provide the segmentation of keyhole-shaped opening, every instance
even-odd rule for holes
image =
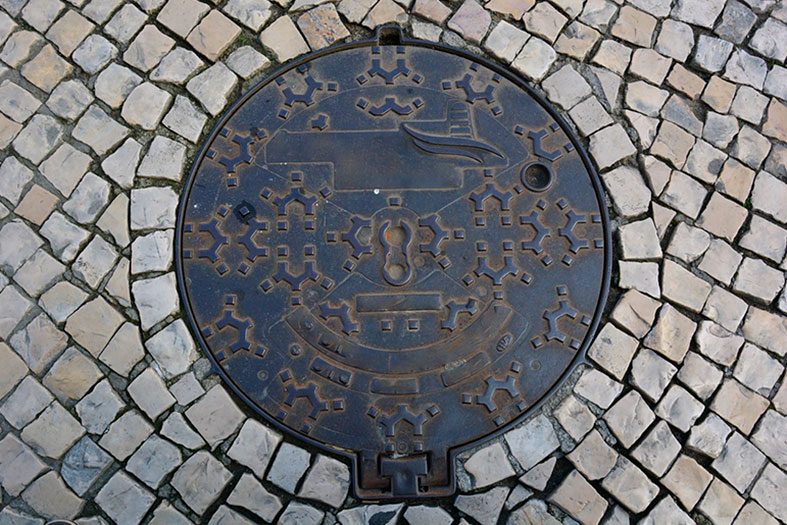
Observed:
[[[386,239],[392,246],[403,246],[406,240],[407,234],[405,230],[400,226],[393,226],[387,229],[386,235]]]

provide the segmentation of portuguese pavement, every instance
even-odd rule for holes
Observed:
[[[765,0],[466,0],[275,0],[0,0],[0,520],[0,524],[37,524],[61,517],[82,524],[118,523],[447,524],[659,523],[765,524],[787,522],[787,293],[784,288],[787,258],[787,1]],[[352,499],[348,464],[292,441],[259,421],[219,380],[191,337],[179,303],[173,264],[173,236],[178,195],[199,146],[227,106],[283,62],[337,42],[370,38],[378,25],[400,25],[406,35],[461,47],[509,66],[536,87],[564,116],[587,147],[607,192],[615,242],[612,290],[604,321],[584,365],[543,409],[521,425],[458,459],[458,495],[450,499],[373,504]]]

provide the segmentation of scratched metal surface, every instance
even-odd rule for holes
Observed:
[[[609,227],[599,182],[576,138],[552,109],[512,74],[480,58],[425,42],[403,41],[396,45],[361,42],[310,55],[280,70],[245,95],[219,123],[195,163],[182,198],[178,222],[177,254],[180,288],[196,338],[229,385],[262,416],[301,439],[352,459],[355,491],[357,497],[373,499],[448,495],[454,492],[453,458],[458,450],[505,430],[544,400],[583,357],[599,319],[609,284]]]

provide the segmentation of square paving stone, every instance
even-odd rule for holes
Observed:
[[[739,510],[744,503],[744,499],[739,496],[734,489],[719,479],[714,478],[704,495],[697,508],[701,512],[707,516],[715,524],[723,525],[732,523]]]
[[[137,171],[137,175],[141,177],[159,178],[177,181],[180,180],[186,155],[186,147],[178,142],[159,135],[157,135],[153,140]]]
[[[205,451],[200,451],[191,456],[186,462],[182,464],[173,477],[171,483],[181,496],[186,504],[193,510],[199,514],[204,513],[217,498],[232,478],[232,474],[216,459],[209,453]]]
[[[58,197],[36,184],[32,186],[15,210],[16,214],[39,226],[44,222],[59,201]]]
[[[146,14],[131,4],[125,4],[111,19],[104,27],[104,31],[120,43],[125,44],[129,42],[139,29],[147,20]]]
[[[663,421],[659,421],[648,434],[633,451],[631,456],[635,459],[646,469],[654,475],[659,477],[663,476],[681,450],[681,444],[674,436],[670,430],[668,424]]]
[[[545,415],[539,415],[523,425],[507,432],[504,436],[511,452],[523,469],[528,470],[538,464],[561,445],[550,420]]]
[[[62,206],[63,210],[79,223],[87,225],[93,222],[107,203],[111,190],[110,184],[103,179],[92,173],[87,173],[82,179],[67,201]]]
[[[174,444],[153,434],[129,459],[125,468],[154,490],[159,487],[167,475],[178,467],[183,461],[180,451]]]
[[[62,518],[67,519],[76,517],[80,512],[85,502],[74,494],[65,484],[60,476],[54,471],[50,471],[39,478],[22,493],[22,499],[40,515],[48,519]]]
[[[22,76],[37,87],[48,93],[52,91],[58,83],[72,71],[73,67],[57,53],[53,46],[47,44],[35,57],[24,65],[21,70]]]
[[[198,401],[191,406],[185,413],[188,419],[212,448],[235,432],[245,418],[244,414],[233,401],[222,386],[217,385],[212,388]]]
[[[77,226],[69,221],[61,214],[57,211],[54,211],[40,229],[40,233],[47,239],[54,254],[63,262],[68,262],[74,259],[83,243],[89,238],[89,232]]]
[[[215,62],[241,33],[241,29],[221,12],[216,10],[211,10],[188,35],[187,40],[195,49],[209,60]]]
[[[228,102],[228,96],[237,84],[237,76],[221,62],[218,62],[189,80],[186,86],[187,91],[195,97],[211,115],[216,116],[224,109]],[[280,20],[285,19],[286,17],[278,19]]]
[[[723,378],[723,372],[708,361],[704,359],[695,352],[689,352],[683,361],[683,365],[678,373],[678,379],[701,399],[706,400],[711,396]]]
[[[700,262],[698,269],[708,274],[715,279],[729,286],[743,258],[735,249],[726,242],[720,239],[712,238],[708,249]]]
[[[762,467],[767,462],[767,458],[753,445],[737,432],[734,432],[728,440],[721,453],[711,466],[734,487],[740,493],[744,493],[754,480]]]
[[[63,402],[81,399],[103,375],[94,362],[74,347],[69,347],[61,356],[50,369],[43,380],[44,385]]]
[[[40,101],[28,91],[9,80],[4,80],[0,86],[0,111],[17,122],[22,123],[32,116],[41,105]]]
[[[637,340],[617,328],[612,323],[607,323],[601,330],[588,351],[588,356],[608,372],[619,380],[622,380],[628,369],[631,360],[637,348],[638,344]]]
[[[341,20],[335,6],[330,3],[317,6],[303,14],[298,18],[297,23],[312,50],[319,50],[341,41],[350,36],[350,33],[344,25]]]
[[[745,343],[743,347],[734,369],[733,376],[746,386],[758,393],[764,396],[769,396],[771,390],[778,380],[785,368],[776,360],[771,357],[768,353],[749,343]]]
[[[170,51],[150,73],[150,79],[159,82],[164,82],[181,85],[188,79],[197,71],[203,68],[205,64],[194,52],[182,47],[176,47]]]
[[[148,187],[131,190],[131,206],[130,213],[132,230],[173,228],[175,224],[175,213],[179,196],[169,187]]]
[[[17,325],[24,317],[33,306],[33,303],[18,291],[15,286],[6,286],[0,293],[0,335],[4,338],[8,337]]]
[[[106,300],[99,296],[84,305],[68,318],[65,328],[74,340],[91,353],[95,357],[102,351],[119,326],[123,323],[124,319]]]
[[[153,24],[148,24],[142,29],[129,46],[123,55],[123,58],[125,62],[141,71],[146,72],[155,67],[174,45],[175,41],[161,32]]]
[[[643,347],[632,361],[631,368],[631,382],[651,401],[656,402],[660,399],[662,394],[672,378],[677,371],[677,368],[651,350]]]
[[[260,40],[263,46],[273,51],[278,61],[283,63],[297,56],[308,52],[309,48],[306,42],[301,35],[292,19],[287,16],[282,16],[277,19],[260,33]]]
[[[92,288],[97,289],[103,279],[111,269],[118,256],[117,252],[111,244],[106,241],[100,236],[96,235],[82,251],[73,264],[71,268],[75,276],[82,280]]]
[[[574,386],[574,392],[598,406],[604,409],[608,408],[617,397],[623,391],[623,385],[605,375],[597,370],[592,368],[586,370]]]
[[[58,0],[30,0],[22,10],[21,15],[24,20],[39,32],[44,33],[65,7],[64,3]]]
[[[159,124],[171,102],[172,96],[170,93],[157,87],[153,84],[148,82],[144,82],[133,89],[125,100],[121,112],[121,116],[125,119],[128,124],[141,127],[142,129],[151,130],[155,129]]]
[[[41,454],[54,459],[59,459],[86,431],[73,416],[61,405],[56,400],[34,421],[25,427],[21,434],[22,439]],[[57,433],[51,430],[57,428]]]
[[[592,429],[596,421],[596,417],[588,407],[574,396],[570,395],[563,401],[553,413],[564,429],[574,440],[579,441]]]
[[[661,303],[635,290],[631,290],[624,293],[616,305],[611,314],[611,319],[637,338],[641,338],[645,336],[652,326]]]
[[[593,430],[585,438],[567,457],[578,471],[590,480],[604,479],[615,466],[617,462],[618,454],[613,448],[606,444],[604,440],[598,432]]]
[[[743,334],[748,340],[761,347],[774,353],[779,356],[784,356],[787,351],[787,324],[783,315],[776,314],[751,306],[744,321],[743,330]]]
[[[752,497],[769,512],[778,518],[783,522],[787,520],[787,509],[782,492],[787,482],[787,475],[773,465],[769,463],[765,468],[751,492]]]
[[[23,359],[31,370],[37,374],[41,374],[66,346],[67,336],[56,327],[45,314],[41,313],[31,321],[21,330],[15,333],[10,340],[10,344]]]
[[[279,449],[267,475],[266,480],[294,495],[296,486],[305,473],[309,466],[311,456],[309,452],[301,448],[289,443],[284,443]]]
[[[530,10],[524,15],[522,19],[528,32],[538,36],[550,43],[554,43],[563,27],[567,23],[568,19],[559,11],[555,7],[548,3],[537,3],[534,8]],[[469,37],[461,31],[458,32],[473,42],[474,39]],[[455,18],[462,12],[457,11]],[[449,27],[456,30],[455,28],[451,27],[449,21]]]
[[[197,142],[208,119],[206,115],[199,111],[187,97],[177,95],[171,109],[164,118],[162,122],[166,127],[193,143]]]
[[[110,425],[109,429],[104,433],[99,442],[100,446],[112,454],[118,461],[122,461],[129,457],[148,437],[154,430],[152,426],[136,410],[132,410],[125,413]]]
[[[20,430],[35,419],[54,399],[51,393],[38,382],[32,375],[27,375],[19,384],[10,396],[5,400],[0,408],[0,413],[11,426]]]
[[[247,509],[266,522],[272,522],[283,506],[280,499],[275,495],[269,492],[250,474],[247,473],[242,475],[240,479],[233,490],[227,498],[227,503]]]
[[[344,463],[332,458],[323,455],[319,455],[308,473],[297,496],[326,503],[337,509],[342,506],[347,496],[350,485],[350,470]]]
[[[740,246],[753,252],[777,264],[783,260],[787,246],[787,230],[771,222],[756,215],[752,215],[748,230],[740,240]]]
[[[729,331],[735,331],[745,316],[748,306],[745,301],[731,293],[718,286],[714,286],[703,310],[703,315],[714,321]]]
[[[608,503],[590,484],[583,476],[576,471],[572,471],[550,497],[549,500],[560,507],[573,517],[583,523],[599,523],[607,508]]]
[[[67,57],[72,53],[81,42],[93,29],[94,25],[75,10],[70,10],[65,14],[47,31],[47,38],[54,43],[60,52]]]
[[[183,375],[178,381],[171,385],[169,389],[172,394],[180,405],[186,406],[206,392],[193,373],[189,373]]]
[[[262,424],[252,419],[247,419],[227,453],[229,457],[251,469],[259,478],[263,477],[276,448],[282,439],[281,435]]]
[[[90,107],[80,119],[72,132],[72,137],[89,146],[99,155],[103,155],[121,141],[129,132],[128,128],[117,123],[95,104]]]
[[[614,435],[626,449],[631,447],[656,418],[649,406],[636,391],[631,391],[611,407],[603,417]]]
[[[127,388],[127,391],[137,405],[154,421],[162,413],[175,404],[175,399],[168,391],[163,381],[152,368],[147,368],[132,381]]]
[[[189,33],[204,15],[210,10],[209,6],[196,0],[169,0],[159,12],[155,19],[160,23],[182,38],[186,38]]]
[[[140,523],[156,499],[154,495],[122,471],[118,471],[102,488],[95,497],[95,501],[107,515],[118,523],[133,525]]]
[[[80,419],[82,424],[89,433],[96,434],[102,434],[113,420],[117,414],[125,405],[123,401],[114,390],[107,379],[104,379],[87,395],[82,398],[76,405],[76,411]]]
[[[14,148],[17,153],[31,162],[37,165],[49,154],[60,141],[63,129],[56,119],[47,115],[37,114],[30,119],[27,124],[12,143]]]
[[[659,491],[658,486],[651,482],[647,475],[634,464],[623,456],[619,456],[616,466],[602,482],[602,486],[630,511],[634,513],[639,513],[645,510],[656,497]]]
[[[726,379],[715,396],[710,408],[746,435],[750,433],[757,421],[767,408],[769,404],[767,399],[741,385],[733,379]]]
[[[0,398],[4,397],[24,378],[27,373],[27,367],[20,357],[15,354],[8,345],[4,343],[0,343],[0,360],[5,364],[0,369]]]
[[[621,160],[636,153],[636,150],[624,128],[619,124],[615,124],[602,129],[591,135],[589,152],[601,169],[609,167]]]
[[[266,0],[231,0],[222,8],[225,13],[250,29],[256,33],[272,17],[271,3]],[[355,23],[360,22],[360,20],[354,20]]]
[[[103,450],[88,437],[83,437],[68,453],[63,460],[63,464],[60,470],[61,475],[65,481],[77,495],[83,496],[90,488],[107,470],[112,462],[112,457]]]
[[[0,443],[0,484],[6,492],[12,496],[18,496],[40,473],[49,467],[26,445],[13,434],[7,433]]]
[[[784,285],[784,273],[771,267],[760,259],[746,257],[738,269],[733,285],[733,291],[756,300],[766,303],[771,303]],[[777,238],[776,243],[781,242]]]
[[[546,74],[549,70],[551,65],[557,60],[557,54],[551,45],[539,38],[531,37],[524,46],[511,64],[511,67],[525,77],[533,81],[540,81]]]
[[[676,461],[668,473],[662,480],[662,484],[670,490],[679,499],[681,503],[688,511],[692,510],[714,477],[709,473],[693,459],[682,454]]]
[[[686,443],[686,448],[712,458],[717,458],[722,454],[727,438],[733,429],[714,413],[709,413],[701,423],[693,427]]]
[[[515,475],[516,474],[507,458],[506,453],[501,444],[497,442],[483,448],[477,451],[467,458],[463,465],[465,470],[472,478],[470,482],[460,481],[461,485],[468,488],[483,488]]]
[[[154,358],[164,374],[165,378],[171,378],[186,372],[190,366],[198,357],[195,345],[182,319],[177,319],[145,342],[146,349]]]

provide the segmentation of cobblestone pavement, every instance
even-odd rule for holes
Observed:
[[[787,359],[787,258],[787,3],[774,0],[499,0],[442,3],[437,0],[218,0],[214,3],[190,0],[0,0],[0,445],[1,523],[32,524],[55,518],[77,518],[78,523],[376,523],[660,523],[767,524],[787,521]],[[616,240],[613,288],[605,322],[589,353],[592,367],[582,368],[543,411],[497,440],[460,457],[458,496],[446,500],[378,505],[356,502],[348,492],[349,470],[346,464],[287,440],[261,423],[211,375],[181,316],[173,269],[173,230],[178,193],[199,143],[228,104],[281,62],[337,42],[369,37],[376,25],[403,25],[407,34],[470,49],[503,62],[537,86],[574,126],[590,151],[608,193]]]

